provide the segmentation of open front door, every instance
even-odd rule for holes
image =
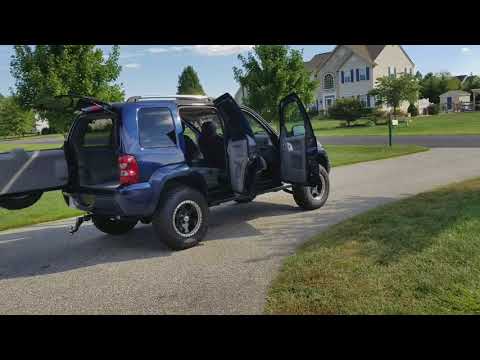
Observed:
[[[254,176],[256,172],[257,162],[256,145],[253,132],[248,121],[235,101],[230,94],[227,93],[214,100],[214,103],[221,115],[225,123],[225,132],[227,148],[228,162],[229,172],[232,189],[235,193],[243,195],[251,195],[253,184],[254,186]]]
[[[295,184],[305,185],[309,185],[309,170],[312,166],[311,162],[315,157],[317,153],[317,144],[309,117],[301,101],[296,94],[293,93],[281,100],[279,107],[280,123],[280,147],[281,175],[282,181]]]

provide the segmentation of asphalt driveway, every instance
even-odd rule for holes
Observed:
[[[150,226],[139,226],[126,236],[112,237],[101,234],[91,225],[86,225],[74,236],[68,235],[66,226],[72,221],[63,221],[4,232],[0,232],[0,314],[62,314],[66,313],[109,314],[254,314],[262,312],[267,288],[284,258],[295,251],[296,247],[313,235],[333,224],[373,207],[427,190],[440,185],[480,176],[480,149],[451,149],[443,148],[401,157],[334,168],[331,176],[332,184],[331,197],[324,208],[310,212],[299,211],[290,195],[282,192],[264,195],[249,204],[227,204],[212,208],[211,225],[205,241],[197,247],[179,252],[171,252],[155,240]]]

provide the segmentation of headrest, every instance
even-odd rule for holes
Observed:
[[[208,137],[216,135],[217,128],[216,127],[215,123],[209,121],[202,124],[202,128],[201,130],[203,135]]]

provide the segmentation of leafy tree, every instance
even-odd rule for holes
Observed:
[[[421,81],[423,77],[420,71],[417,71],[415,75],[415,78],[419,80],[420,81]]]
[[[478,76],[471,76],[469,77],[468,77],[462,87],[463,90],[465,91],[469,91],[469,92],[473,89],[480,89],[480,77]]]
[[[366,111],[360,100],[353,98],[346,98],[344,99],[339,99],[329,108],[328,112],[330,117],[334,119],[341,120],[345,120],[348,126],[350,126],[352,122],[359,119]]]
[[[386,104],[393,107],[393,113],[396,114],[401,102],[404,101],[408,101],[413,104],[418,96],[419,86],[417,79],[413,76],[407,74],[396,78],[387,76],[377,79],[376,87],[368,94],[376,97],[377,103],[382,104]]]
[[[205,95],[203,88],[200,83],[200,81],[197,73],[192,66],[186,66],[183,70],[180,76],[179,75],[177,90],[177,94],[182,95],[182,94],[189,95]]]
[[[20,136],[33,131],[35,124],[35,116],[32,110],[23,110],[14,97],[3,97],[0,102],[0,136]]]
[[[36,109],[42,117],[47,118],[51,126],[61,131],[67,131],[74,117],[74,109],[48,110],[39,108],[39,104],[57,95],[75,94],[94,97],[104,101],[123,101],[124,93],[120,84],[115,83],[119,76],[122,67],[118,64],[120,48],[114,45],[107,59],[104,58],[103,51],[93,45],[38,45],[34,47],[26,45],[19,45],[14,47],[11,63],[11,73],[15,80],[16,94],[20,105],[25,109]]]
[[[295,91],[305,105],[311,104],[314,98],[313,94],[318,82],[310,80],[310,74],[304,67],[302,52],[283,45],[256,45],[254,49],[245,56],[239,54],[238,58],[241,64],[241,68],[237,67],[233,68],[234,76],[235,80],[246,90],[246,96],[244,103],[258,111],[265,119],[272,122],[278,118],[278,109],[279,101],[285,96]]]
[[[435,74],[429,72],[424,78],[420,80],[420,97],[424,98],[428,98],[432,102],[438,104],[440,100],[439,96],[444,93],[450,90],[459,90],[461,87],[461,83],[458,79],[447,72],[443,72]]]

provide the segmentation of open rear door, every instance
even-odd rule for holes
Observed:
[[[232,189],[235,193],[243,195],[250,195],[254,179],[251,177],[255,175],[257,163],[256,158],[256,145],[253,132],[248,121],[235,101],[230,94],[227,93],[214,100],[214,103],[221,115],[226,125],[225,133],[227,145],[228,165]]]
[[[309,117],[301,101],[296,94],[293,93],[281,100],[279,107],[280,123],[280,149],[281,171],[281,180],[285,182],[302,185],[309,185],[311,162],[315,157],[317,153],[317,144]]]

